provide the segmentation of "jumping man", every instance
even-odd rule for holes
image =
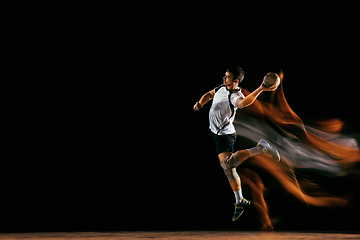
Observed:
[[[236,131],[233,122],[235,118],[235,110],[244,108],[252,104],[263,91],[276,91],[276,86],[265,87],[263,84],[250,94],[245,97],[238,86],[244,77],[244,72],[240,67],[236,66],[228,69],[223,78],[223,84],[215,88],[204,94],[198,102],[196,102],[193,108],[196,111],[200,110],[209,100],[213,99],[212,105],[209,114],[210,129],[213,134],[216,149],[220,163],[228,179],[235,196],[235,211],[231,221],[236,221],[250,204],[250,201],[243,198],[240,178],[235,168],[248,159],[255,155],[264,155],[276,161],[280,161],[280,156],[277,150],[264,140],[262,138],[255,147],[246,150],[234,151],[234,144],[236,141]]]

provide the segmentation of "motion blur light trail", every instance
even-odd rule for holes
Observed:
[[[281,157],[280,163],[276,163],[263,156],[254,156],[248,163],[267,172],[278,181],[281,186],[289,193],[309,206],[326,207],[336,207],[345,208],[349,206],[349,196],[335,196],[325,190],[314,181],[314,177],[325,179],[347,176],[352,171],[357,171],[352,168],[360,159],[360,153],[358,145],[355,139],[339,134],[345,124],[337,118],[319,122],[317,128],[306,126],[300,118],[291,108],[287,102],[283,90],[281,83],[279,87],[273,94],[269,103],[258,100],[248,108],[245,115],[238,114],[238,119],[234,122],[238,135],[256,143],[262,137],[279,150]],[[244,168],[238,168],[244,187],[248,187],[251,191],[254,204],[259,213],[261,222],[265,230],[273,229],[268,212],[267,206],[263,196],[265,188],[260,176],[252,170]],[[283,81],[283,72],[278,75]],[[250,93],[246,90],[242,89],[245,95]]]

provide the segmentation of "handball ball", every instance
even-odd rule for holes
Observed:
[[[272,85],[276,85],[276,87],[278,87],[280,83],[280,78],[276,73],[270,72],[266,74],[263,80],[263,85],[266,87],[271,87]]]

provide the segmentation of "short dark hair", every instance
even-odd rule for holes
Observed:
[[[243,80],[244,76],[244,72],[242,68],[238,66],[234,66],[229,68],[228,67],[227,71],[233,74],[234,79],[239,79],[239,83],[240,82]]]

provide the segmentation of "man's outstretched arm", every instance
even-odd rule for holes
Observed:
[[[214,97],[215,93],[213,88],[212,90],[211,90],[203,95],[198,102],[195,103],[194,107],[193,107],[195,111],[196,111],[200,110],[203,106],[204,105],[210,100]]]

